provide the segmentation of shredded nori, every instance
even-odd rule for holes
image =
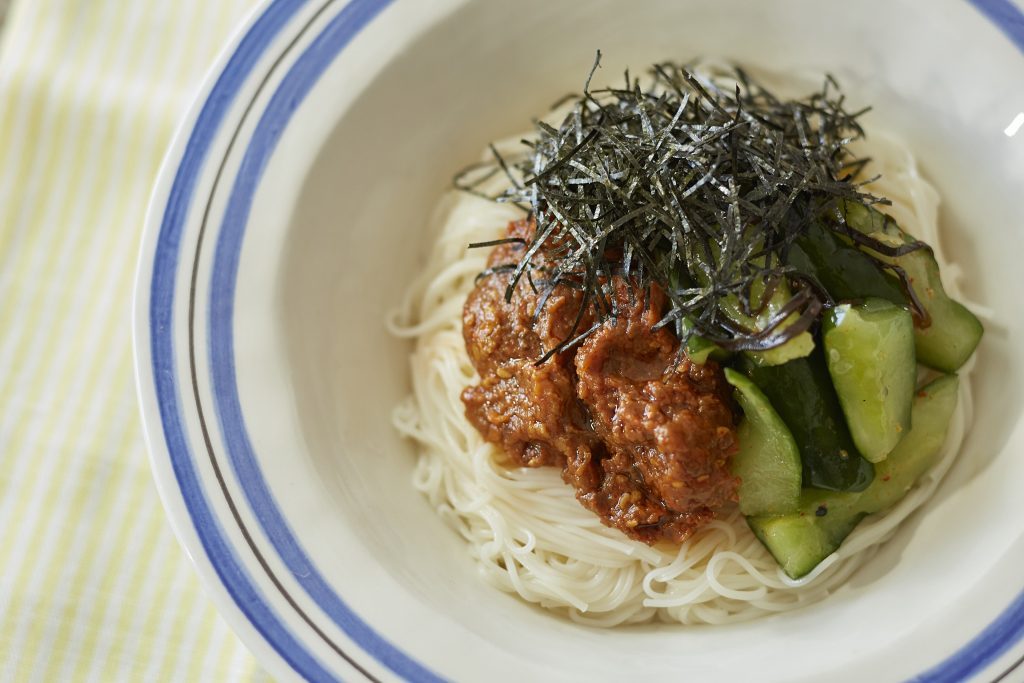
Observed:
[[[836,207],[843,200],[877,205],[889,202],[862,189],[870,180],[856,179],[868,160],[854,157],[847,145],[865,135],[858,121],[868,108],[850,113],[835,78],[827,76],[821,89],[802,99],[780,99],[738,67],[724,77],[703,78],[682,65],[668,62],[655,65],[645,86],[626,72],[624,86],[592,90],[589,85],[600,63],[600,51],[581,94],[564,97],[558,105],[571,107],[558,128],[536,120],[536,134],[520,157],[506,159],[492,146],[493,162],[472,167],[456,177],[455,186],[477,195],[481,182],[500,172],[508,178],[509,188],[493,200],[518,204],[536,220],[536,230],[517,263],[502,265],[480,274],[511,273],[506,300],[526,277],[539,296],[538,315],[554,288],[567,285],[584,293],[576,324],[565,340],[545,354],[543,360],[584,340],[596,327],[578,331],[585,307],[593,308],[598,324],[617,315],[610,276],[619,275],[645,297],[653,283],[665,291],[670,307],[661,324],[673,324],[682,339],[696,333],[730,350],[761,350],[780,345],[811,327],[828,301],[820,286],[785,265],[789,245],[820,219],[851,239],[855,239]],[[725,301],[752,319],[762,314],[783,281],[792,295],[761,327],[742,324],[722,309]],[[513,238],[470,245],[484,247],[518,241]]]

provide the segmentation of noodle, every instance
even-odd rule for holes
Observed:
[[[791,580],[751,532],[736,508],[707,524],[678,547],[662,544],[651,547],[603,525],[596,515],[579,504],[557,468],[507,468],[497,447],[486,442],[465,417],[460,392],[477,379],[462,340],[462,307],[476,276],[485,266],[486,250],[466,250],[466,244],[496,238],[509,221],[523,216],[517,209],[453,190],[442,199],[433,219],[439,235],[427,264],[388,323],[392,334],[416,340],[410,360],[413,392],[393,413],[396,429],[416,441],[420,450],[412,482],[451,527],[466,540],[469,552],[487,583],[583,623],[604,627],[657,620],[687,624],[719,624],[739,622],[817,602],[836,590],[890,538],[902,521],[929,498],[952,463],[971,417],[971,393],[967,376],[974,361],[963,367],[960,397],[941,459],[894,508],[863,520],[836,551],[803,579]],[[894,202],[887,210],[905,230],[934,246],[948,292],[960,300],[959,270],[943,259],[938,230],[938,194],[919,174],[910,152],[894,139],[875,135],[857,151],[872,158],[872,171],[883,176],[868,189]]]

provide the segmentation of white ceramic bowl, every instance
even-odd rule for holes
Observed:
[[[1024,104],[1024,13],[1005,0],[748,3],[742,0],[617,2],[485,1],[267,0],[225,51],[171,148],[153,199],[140,261],[135,310],[136,357],[141,399],[157,482],[174,527],[226,618],[269,669],[283,678],[333,679],[580,680],[819,681],[995,679],[1024,652],[1024,518],[1019,507],[1024,476],[1024,367],[1013,341],[1023,339],[1024,137],[1007,128]],[[876,104],[872,122],[905,136],[942,196],[947,249],[970,275],[966,293],[994,311],[974,374],[978,415],[958,463],[934,499],[837,595],[801,611],[738,626],[705,628],[653,627],[598,630],[567,623],[480,582],[462,545],[410,485],[413,449],[392,431],[388,413],[408,389],[406,345],[385,334],[384,317],[419,266],[431,239],[425,218],[455,171],[492,139],[517,131],[565,90],[578,88],[598,46],[605,53],[605,75],[663,59],[715,55],[778,69],[807,68],[837,72],[853,97]]]

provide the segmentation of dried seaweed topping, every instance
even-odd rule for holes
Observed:
[[[642,297],[653,283],[665,290],[670,306],[662,324],[674,324],[681,338],[696,333],[729,349],[765,349],[783,344],[810,327],[828,302],[818,286],[785,264],[788,246],[816,220],[851,238],[837,206],[841,200],[872,204],[889,202],[862,189],[870,180],[855,180],[868,160],[854,157],[847,144],[865,135],[858,120],[868,109],[849,112],[836,80],[827,75],[821,89],[801,99],[782,99],[738,68],[706,78],[682,65],[668,62],[654,65],[644,83],[626,73],[622,86],[591,90],[590,83],[600,62],[600,51],[582,92],[559,101],[568,111],[557,128],[537,120],[535,138],[523,141],[525,153],[506,159],[492,147],[493,162],[466,170],[456,178],[456,187],[478,194],[482,180],[501,172],[508,178],[508,190],[490,199],[521,205],[536,221],[535,234],[522,248],[520,260],[488,271],[512,273],[506,297],[525,281],[537,290],[542,303],[558,285],[583,290],[582,307],[592,307],[599,323],[616,315],[609,277],[623,275]],[[574,330],[544,358],[582,341],[591,330]],[[769,311],[769,303],[783,290],[788,298]],[[471,246],[492,246],[503,240]]]

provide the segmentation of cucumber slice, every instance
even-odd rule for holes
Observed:
[[[853,245],[846,242],[834,231],[815,221],[791,246],[787,255],[787,262],[801,273],[811,277],[836,301],[860,300],[869,297],[885,299],[901,306],[908,306],[907,297],[897,279],[883,271],[878,262]]]
[[[911,412],[917,373],[915,357],[913,321],[909,311],[886,300],[872,298],[859,305],[843,304],[830,310],[823,320],[823,341],[828,368],[852,437],[857,448],[868,461],[875,463],[882,461],[911,427]]]
[[[727,351],[708,339],[698,334],[690,334],[694,327],[693,321],[689,318],[684,318],[679,321],[677,329],[680,338],[687,338],[685,352],[687,357],[694,363],[701,365],[705,364],[709,358],[718,361],[727,361],[733,353]]]
[[[754,534],[773,555],[785,573],[792,578],[797,579],[807,575],[824,559],[835,551],[864,515],[860,514],[851,516],[827,515],[819,517],[813,512],[808,515],[804,513],[773,517],[750,517],[747,521]]]
[[[800,451],[802,463],[804,484],[836,491],[859,491],[867,487],[873,478],[873,466],[860,456],[851,437],[826,365],[822,348],[816,348],[810,356],[774,366],[758,366],[751,362],[748,353],[743,356],[743,370],[764,393],[789,429]]]
[[[922,474],[935,463],[947,436],[950,419],[956,407],[959,383],[956,375],[947,375],[937,379],[916,394],[912,411],[912,427],[886,459],[876,465],[876,477],[867,489],[858,493],[841,493],[812,489],[803,491],[798,511],[789,515],[750,517],[746,520],[749,526],[790,577],[797,579],[805,575],[838,548],[844,539],[864,516],[885,510],[901,500]]]
[[[776,286],[763,311],[756,316],[746,315],[742,310],[738,297],[734,295],[724,296],[720,303],[721,310],[732,321],[746,329],[763,330],[774,317],[780,313],[785,305],[792,298],[792,290],[787,282],[781,282]],[[815,344],[811,334],[805,331],[780,345],[763,351],[747,352],[760,365],[780,365],[796,358],[806,357],[813,351]],[[763,281],[755,281],[751,286],[751,299],[757,301],[765,294],[765,285]],[[800,312],[792,312],[776,330],[780,331],[795,323],[801,316]]]
[[[979,320],[961,304],[948,296],[942,284],[938,265],[930,249],[918,249],[902,256],[892,257],[879,254],[879,258],[905,271],[916,295],[930,317],[930,325],[914,330],[917,361],[945,373],[955,372],[968,360],[983,336],[983,327]],[[849,226],[879,241],[892,246],[900,246],[913,240],[899,228],[894,220],[870,207],[848,201],[840,207]]]
[[[701,365],[705,364],[709,358],[718,361],[727,361],[731,354],[723,349],[713,342],[701,336],[695,335],[687,340],[686,349],[686,356],[694,363]]]
[[[930,316],[931,324],[925,328],[920,328],[915,331],[916,356],[920,362],[942,372],[954,372],[966,363],[979,343],[984,331],[981,322],[963,305],[947,296],[941,283],[938,266],[932,255],[925,250],[920,250],[901,257],[901,265],[911,278],[915,290]]]
[[[916,393],[912,411],[912,428],[884,461],[876,465],[876,480],[871,487],[860,494],[858,505],[863,512],[872,513],[884,510],[898,502],[924,472],[934,465],[947,436],[950,420],[957,405],[959,384],[959,378],[955,375],[946,375],[938,378]]]
[[[806,331],[779,346],[762,351],[749,352],[751,356],[756,357],[759,364],[766,365],[780,365],[795,359],[806,357],[814,351],[814,340],[810,333]],[[787,326],[799,318],[798,313],[794,315],[784,323],[783,327]]]
[[[800,454],[792,435],[767,398],[750,379],[728,367],[725,371],[726,380],[736,389],[735,396],[745,414],[737,432],[739,451],[732,457],[731,472],[741,480],[739,488],[739,507],[744,516],[782,514],[796,511],[799,504],[802,478]]]

